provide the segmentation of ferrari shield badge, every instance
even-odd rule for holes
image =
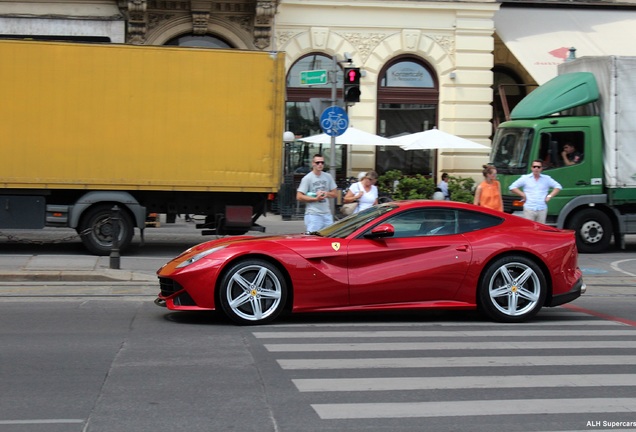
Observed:
[[[336,251],[338,251],[340,248],[340,243],[338,242],[332,242],[332,248]]]

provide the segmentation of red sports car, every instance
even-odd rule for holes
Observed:
[[[504,322],[521,322],[535,316],[543,306],[555,306],[572,301],[586,291],[578,265],[574,231],[561,230],[515,216],[459,202],[418,200],[385,203],[345,218],[318,232],[291,235],[226,237],[193,246],[158,270],[161,291],[155,303],[173,310],[220,310],[238,324],[260,324],[272,321],[284,310],[293,312],[438,309],[478,309],[494,320]]]

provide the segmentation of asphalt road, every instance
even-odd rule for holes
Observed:
[[[344,314],[287,316],[273,325],[238,328],[215,313],[188,312],[172,313],[153,305],[151,299],[133,295],[110,298],[85,296],[0,299],[2,358],[2,390],[0,394],[0,431],[5,432],[170,432],[174,431],[309,432],[327,431],[404,432],[478,432],[632,430],[636,427],[589,427],[596,422],[636,422],[636,328],[564,308],[548,309],[529,324],[503,325],[486,321],[473,313],[451,312]]]
[[[402,312],[357,314],[314,314],[286,316],[274,324],[260,327],[237,327],[216,313],[168,311],[151,303],[158,287],[153,282],[0,282],[1,352],[0,432],[151,432],[173,431],[310,432],[319,431],[446,432],[583,431],[636,430],[636,284],[636,243],[628,249],[599,255],[580,255],[580,263],[589,287],[587,295],[564,307],[543,310],[532,322],[519,325],[492,324],[473,312]],[[0,263],[17,256],[60,259],[70,265],[86,257],[77,238],[57,243],[61,233],[56,230],[23,233],[20,243],[5,237],[0,240]],[[121,258],[128,264],[166,260],[202,239],[190,224],[183,223],[147,229],[147,243]],[[302,222],[273,220],[268,231],[301,232]]]

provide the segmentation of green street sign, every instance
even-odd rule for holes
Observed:
[[[313,70],[309,71],[300,71],[300,85],[322,85],[327,84],[328,80],[328,75],[326,70]]]

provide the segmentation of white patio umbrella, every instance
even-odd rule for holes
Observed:
[[[400,136],[390,139],[404,150],[425,150],[448,149],[488,149],[489,147],[445,132],[438,129],[431,129],[429,130]]]
[[[350,126],[346,130],[342,135],[336,137],[335,143],[341,145],[358,145],[389,146],[399,146],[400,144],[393,141],[393,140],[363,131]],[[301,138],[298,139],[304,142],[318,144],[331,144],[331,136],[323,133],[322,134]]]

